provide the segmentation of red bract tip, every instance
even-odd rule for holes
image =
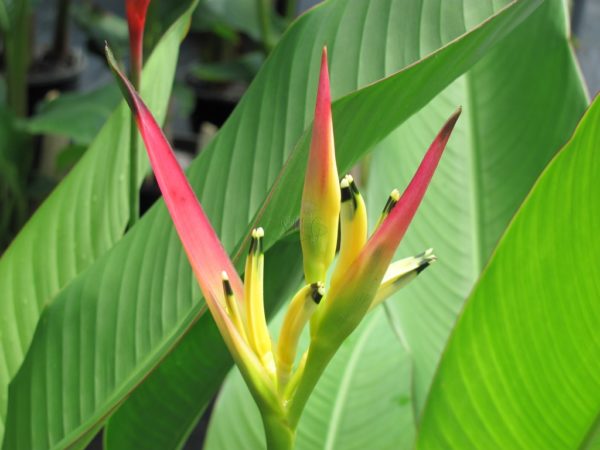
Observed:
[[[325,46],[322,51],[320,72],[315,111],[312,140],[311,145],[323,149],[327,148],[331,143],[332,135],[331,99],[327,49]],[[311,167],[312,170],[319,169],[323,171],[329,170],[331,164],[328,160],[331,154],[323,150],[314,155],[319,157],[319,167]]]
[[[391,212],[372,237],[365,248],[366,252],[372,251],[374,247],[382,247],[386,249],[385,253],[392,257],[414,216],[423,198],[456,123],[463,109],[458,108],[445,124],[432,143],[423,159],[412,180]]]
[[[130,52],[132,76],[134,80],[139,80],[141,73],[143,62],[143,37],[147,11],[150,0],[126,0],[126,13],[129,31],[130,45]]]

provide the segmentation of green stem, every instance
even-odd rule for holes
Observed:
[[[288,419],[291,427],[295,428],[298,423],[305,406],[317,383],[335,352],[335,351],[319,343],[318,340],[312,340],[310,345],[305,367],[297,389],[294,394],[288,412]]]
[[[54,34],[53,51],[52,49],[53,57],[58,61],[65,61],[69,54],[69,20],[70,0],[59,0],[57,15],[55,26]]]
[[[295,430],[290,425],[286,418],[283,414],[275,414],[272,412],[262,413],[263,422],[267,443],[267,450],[291,450],[294,448],[295,438]]]
[[[29,65],[30,49],[30,13],[28,0],[18,0],[14,2],[13,11],[7,11],[9,28],[6,32],[4,37],[5,41],[5,69],[7,89],[6,88],[7,102],[8,106],[17,117],[26,117],[27,113],[27,73]]]
[[[269,54],[272,49],[271,34],[271,7],[270,0],[256,0],[261,34],[262,43],[266,54]]]
[[[10,22],[4,1],[0,0],[0,33],[4,34],[8,31]]]
[[[138,180],[138,132],[134,114],[131,114],[130,133],[130,142],[129,161],[130,165],[129,178],[129,216],[128,229],[134,226],[139,218],[139,203]],[[140,84],[140,74],[133,71],[132,76],[132,83],[136,90],[139,90]]]
[[[286,6],[286,8],[285,15],[288,22],[292,22],[295,17],[297,9],[297,0],[288,0]]]

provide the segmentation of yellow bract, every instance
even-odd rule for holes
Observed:
[[[332,277],[332,285],[338,283],[347,270],[350,265],[356,258],[365,244],[367,239],[367,214],[364,201],[351,175],[346,175],[342,180],[340,184],[341,192],[341,202],[340,223],[341,231],[339,256]]]
[[[264,267],[264,257],[262,241],[264,236],[264,230],[261,228],[257,228],[252,231],[252,239],[246,263],[245,282],[244,286],[245,290],[246,306],[246,322],[248,342],[269,373],[275,375],[275,365],[272,350],[271,340],[267,326],[264,308],[264,294],[263,289]]]

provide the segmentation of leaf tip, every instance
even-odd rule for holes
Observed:
[[[116,79],[117,83],[132,111],[136,116],[138,113],[138,107],[135,90],[129,81],[122,72],[107,41],[105,41],[105,54],[108,64]]]
[[[107,40],[105,40],[104,43],[104,49],[106,58],[108,63],[111,68],[112,69],[117,66],[117,64],[116,60]]]

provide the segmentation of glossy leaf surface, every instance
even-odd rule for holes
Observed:
[[[395,316],[413,354],[415,366],[415,394],[417,409],[421,410],[442,351],[461,308],[507,224],[548,161],[570,136],[587,103],[583,86],[567,39],[568,31],[562,0],[549,0],[519,28],[463,77],[456,81],[438,97],[386,139],[373,154],[366,196],[371,219],[375,219],[391,189],[405,185],[412,175],[438,121],[444,120],[458,104],[463,104],[463,112],[445,156],[426,197],[397,254],[400,258],[433,246],[438,259],[435,267],[425,273],[424,279],[399,292],[389,304],[395,309]]]
[[[597,262],[600,243],[596,233],[600,227],[600,197],[598,145],[600,138],[600,101],[596,100],[578,126],[573,137],[546,168],[512,221],[465,307],[445,351],[425,408],[418,443],[419,448],[471,447],[518,448],[579,448],[593,431],[600,412],[600,342],[597,335],[600,324],[600,266]]]

